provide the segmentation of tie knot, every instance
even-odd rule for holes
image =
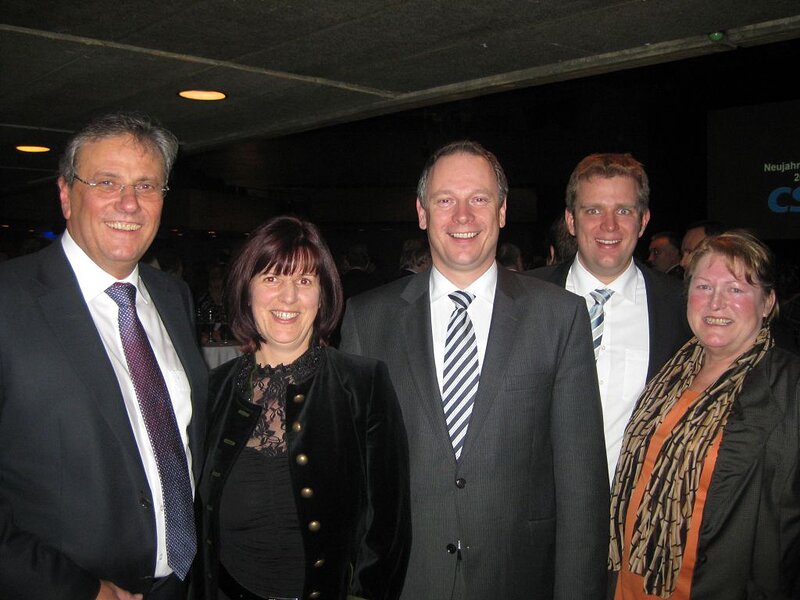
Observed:
[[[110,297],[111,297],[120,308],[134,306],[136,297],[136,288],[133,284],[116,282],[104,291]]]
[[[597,304],[602,305],[613,295],[614,291],[607,288],[592,290],[590,294]]]
[[[469,306],[475,297],[475,295],[466,291],[458,290],[448,295],[448,296],[456,306],[457,309],[462,309],[466,310]]]

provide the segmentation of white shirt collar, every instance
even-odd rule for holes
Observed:
[[[75,274],[84,299],[88,303],[105,292],[108,287],[119,281],[133,284],[137,289],[138,294],[145,302],[150,303],[150,297],[144,285],[140,283],[138,263],[129,275],[120,281],[105,271],[94,262],[74,240],[66,229],[61,239],[62,248]]]
[[[498,267],[496,262],[493,262],[491,266],[477,279],[464,290],[473,293],[477,298],[487,302],[493,304],[497,280]],[[450,281],[434,266],[431,270],[430,285],[429,290],[431,303],[435,302],[444,296],[448,295],[454,291],[461,289]]]
[[[607,288],[613,290],[616,296],[624,298],[632,302],[636,302],[637,280],[640,271],[632,258],[627,268],[615,280],[608,284],[602,282],[586,269],[577,255],[570,269],[570,273],[575,293],[582,296],[587,296],[592,290]]]

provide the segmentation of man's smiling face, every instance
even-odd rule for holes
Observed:
[[[629,265],[638,240],[643,233],[650,217],[649,209],[641,213],[638,207],[636,182],[628,176],[601,177],[595,176],[579,183],[577,191],[574,213],[568,209],[565,214],[568,229],[576,238],[578,246],[578,257],[582,265],[598,279],[607,284],[616,279]]]
[[[441,157],[434,166],[430,174],[424,204],[417,198],[417,209],[420,228],[428,231],[433,265],[449,280],[463,289],[484,273],[494,263],[500,227],[505,227],[506,203],[500,201],[497,178],[491,165],[485,158],[467,153],[458,153]]]

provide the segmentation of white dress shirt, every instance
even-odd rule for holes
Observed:
[[[612,481],[621,448],[624,431],[637,400],[645,386],[649,359],[649,321],[646,290],[642,273],[632,260],[627,269],[609,284],[604,284],[592,275],[581,263],[578,256],[572,264],[566,282],[566,289],[585,298],[589,309],[594,305],[594,299],[589,295],[592,290],[606,288],[615,292],[604,305],[604,324],[600,349],[596,364],[602,407],[609,477]]]
[[[129,276],[120,281],[99,267],[77,244],[65,230],[61,242],[68,260],[77,278],[79,286],[117,377],[152,495],[156,519],[157,551],[155,577],[164,577],[172,572],[167,563],[164,502],[155,456],[153,452],[127,365],[118,326],[118,306],[104,291],[117,281],[133,284],[137,288],[136,301],[136,310],[152,347],[169,392],[187,459],[190,474],[192,459],[188,444],[188,428],[192,413],[190,384],[168,334],[143,282],[139,278],[138,265]]]
[[[457,290],[461,289],[447,279],[447,278],[433,266],[429,283],[429,290],[433,347],[437,376],[441,392],[443,383],[444,355],[447,329],[455,305],[448,295]],[[473,293],[475,297],[467,310],[475,332],[478,349],[479,367],[482,369],[490,328],[497,278],[497,266],[495,262],[486,272],[464,290]]]

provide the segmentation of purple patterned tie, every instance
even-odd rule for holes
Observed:
[[[165,508],[167,557],[169,566],[181,580],[185,579],[193,560],[196,550],[196,538],[193,511],[193,502],[187,461],[172,405],[164,379],[137,313],[135,304],[136,287],[129,283],[115,283],[104,291],[119,305],[118,324],[125,356],[141,412],[156,460]]]

